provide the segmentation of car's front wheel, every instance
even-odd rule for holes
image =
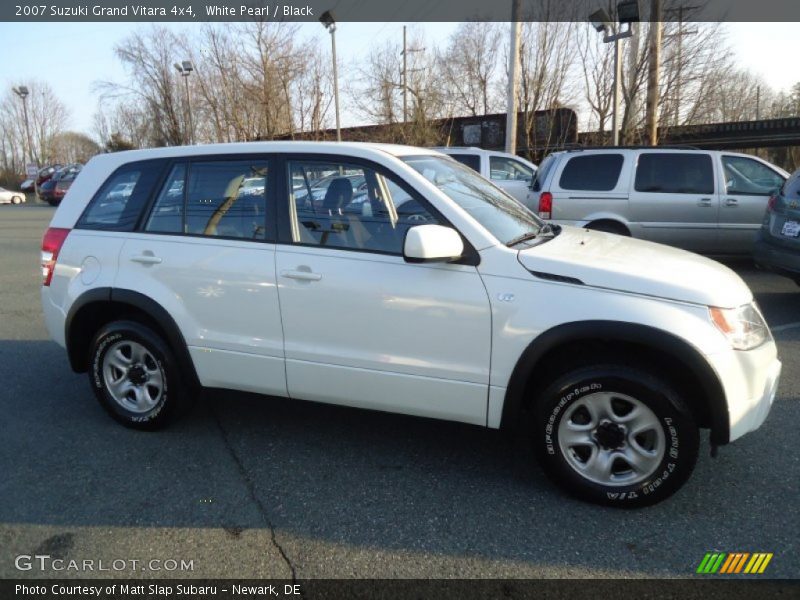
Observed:
[[[106,325],[95,335],[91,347],[89,378],[96,397],[111,416],[124,425],[138,429],[156,429],[164,426],[180,413],[187,403],[187,389],[183,383],[172,351],[162,338],[150,328],[134,321],[117,321]]]
[[[542,391],[534,413],[534,442],[544,469],[554,480],[579,498],[600,504],[624,507],[638,507],[654,504],[676,492],[688,479],[695,465],[699,443],[698,428],[683,399],[661,375],[620,363],[577,368],[559,377]]]
[[[12,204],[14,204],[16,205],[21,203],[22,202],[22,198],[18,196],[14,196],[12,199]]]

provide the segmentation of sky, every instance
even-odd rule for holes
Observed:
[[[70,111],[69,129],[91,133],[92,118],[97,106],[97,96],[92,89],[99,80],[124,81],[125,73],[120,62],[114,56],[113,47],[143,23],[0,23],[0,85],[8,88],[30,77],[47,81]],[[797,23],[732,23],[727,25],[728,38],[740,66],[761,75],[769,85],[778,90],[787,89],[800,79],[795,56],[797,45]],[[345,65],[363,56],[373,44],[389,39],[401,40],[403,23],[339,23],[337,33],[337,51],[340,63]],[[407,23],[430,39],[443,40],[457,27],[457,23]],[[306,23],[301,26],[301,35],[319,36],[324,40],[326,35],[319,23]],[[359,125],[357,116],[344,110],[342,126]],[[190,32],[201,24],[177,24],[165,24],[177,31],[186,30]]]

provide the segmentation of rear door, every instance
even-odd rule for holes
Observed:
[[[641,152],[638,157],[630,199],[630,218],[640,226],[642,238],[698,252],[713,252],[719,249],[718,225],[719,201],[715,186],[715,165],[709,153],[681,151]]]
[[[742,156],[722,154],[721,158],[723,182],[723,193],[720,205],[719,230],[721,251],[736,253],[751,253],[756,234],[761,225],[768,198],[782,186],[785,180],[782,175],[757,159]]]
[[[216,158],[202,157],[172,164],[150,210],[134,233],[130,233],[121,252],[115,287],[140,291],[163,306],[176,321],[185,339],[202,385],[286,396],[283,340],[275,278],[275,218],[269,161],[261,156]]]

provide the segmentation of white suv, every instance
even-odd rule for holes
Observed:
[[[548,474],[583,499],[619,506],[651,505],[673,493],[689,477],[697,457],[700,427],[710,428],[712,448],[734,440],[762,425],[773,401],[781,368],[775,344],[748,287],[732,271],[711,260],[676,249],[599,232],[548,225],[466,166],[431,150],[387,145],[273,142],[157,149],[99,155],[84,168],[55,214],[42,242],[42,303],[49,334],[66,349],[73,370],[86,373],[101,405],[120,423],[143,430],[161,427],[180,412],[202,388],[223,388],[451,420],[493,428],[514,428],[534,446]]]
[[[525,202],[534,176],[537,170],[537,166],[521,157],[504,152],[487,150],[475,147],[438,147],[434,148],[471,168],[521,202]]]

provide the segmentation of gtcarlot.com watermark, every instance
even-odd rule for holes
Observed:
[[[69,559],[55,558],[50,555],[38,554],[34,555],[19,555],[15,557],[15,568],[20,571],[51,572],[79,572],[83,573],[106,572],[140,572],[144,571],[167,572],[185,572],[194,570],[194,560],[174,559],[170,558],[141,560],[137,559]]]

